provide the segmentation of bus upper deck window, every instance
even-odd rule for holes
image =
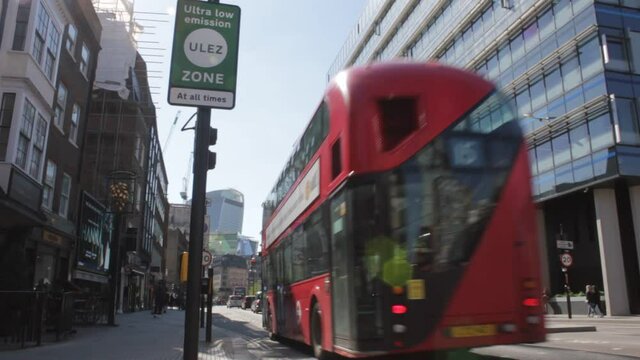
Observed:
[[[379,100],[378,104],[380,113],[380,124],[383,151],[388,151],[394,148],[418,128],[417,106],[417,102],[416,98],[410,97],[398,97],[398,98]]]
[[[342,170],[341,157],[341,147],[340,149],[341,142],[339,138],[333,145],[332,148],[332,179],[334,179],[339,175]]]

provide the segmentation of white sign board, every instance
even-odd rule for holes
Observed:
[[[557,246],[558,249],[563,249],[570,250],[574,249],[573,242],[574,241],[562,240],[556,240]]]

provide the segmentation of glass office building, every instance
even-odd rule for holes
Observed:
[[[242,193],[234,189],[225,189],[207,192],[206,196],[207,200],[206,208],[209,219],[209,226],[208,233],[236,234],[241,233],[243,221],[244,203],[244,197]]]
[[[587,284],[595,284],[604,290],[608,315],[640,313],[640,112],[640,0],[370,0],[328,72],[329,79],[345,67],[399,58],[427,61],[433,60],[474,71],[494,82],[512,101],[522,118],[521,122],[528,144],[532,177],[533,195],[538,207],[538,222],[544,285],[553,293],[563,292],[564,281],[557,240],[572,241],[574,263],[569,270],[571,288],[578,292]],[[490,127],[492,119],[488,117],[484,126]]]

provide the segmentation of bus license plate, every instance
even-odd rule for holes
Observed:
[[[459,326],[455,326],[450,328],[450,333],[452,337],[457,338],[475,337],[486,336],[491,336],[496,335],[497,331],[496,325],[492,324],[488,324],[486,325],[479,325]]]

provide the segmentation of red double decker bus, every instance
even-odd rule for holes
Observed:
[[[298,340],[311,345],[317,358],[333,352],[350,358],[545,340],[539,271],[534,206],[531,199],[529,166],[526,148],[514,111],[492,84],[471,73],[435,64],[389,63],[350,69],[336,75],[264,206],[263,241],[264,326],[272,336]]]

